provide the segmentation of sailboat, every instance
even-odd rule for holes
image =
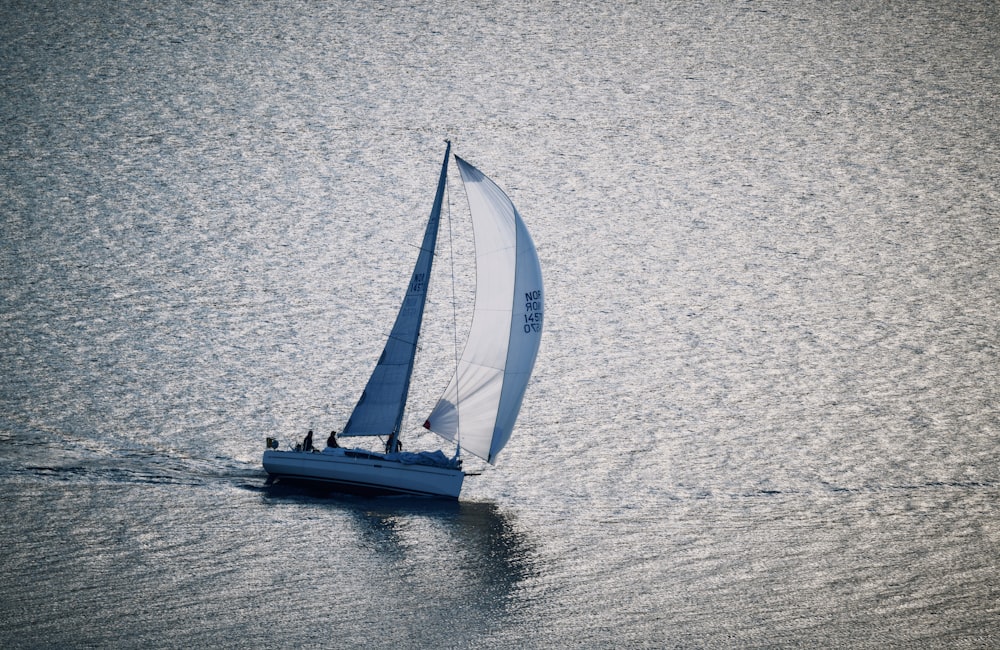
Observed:
[[[448,141],[433,204],[416,262],[394,324],[373,371],[339,437],[378,437],[386,441],[385,452],[340,446],[336,441],[321,451],[296,447],[280,451],[278,441],[269,437],[262,461],[270,480],[320,483],[342,491],[376,494],[398,494],[458,498],[466,474],[462,467],[463,450],[493,465],[511,437],[539,348],[544,308],[541,270],[535,246],[517,209],[502,189],[471,164],[454,155],[469,204],[474,233],[476,260],[476,289],[473,316],[466,344],[450,381],[422,426],[456,445],[452,457],[440,450],[415,452],[401,451],[401,431],[423,318],[447,181],[451,145]]]

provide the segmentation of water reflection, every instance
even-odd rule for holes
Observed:
[[[395,582],[399,601],[417,603],[431,595],[436,603],[450,602],[469,616],[496,621],[509,615],[523,590],[523,582],[534,574],[538,548],[512,510],[490,501],[470,502],[398,497],[365,498],[347,495],[324,494],[286,487],[270,486],[267,498],[310,500],[319,508],[331,508],[346,516],[354,532],[354,542],[363,552],[362,561],[386,570]]]
[[[508,617],[518,599],[522,581],[532,573],[532,558],[536,555],[534,545],[511,511],[491,502],[466,502],[432,503],[409,500],[404,504],[387,500],[356,514],[362,535],[380,544],[380,551],[388,556],[398,556],[403,566],[420,571],[419,567],[430,568],[426,578],[433,581],[452,575],[459,580],[450,584],[450,597],[467,612],[475,611],[478,615],[494,621]]]

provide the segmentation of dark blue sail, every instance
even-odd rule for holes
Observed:
[[[434,201],[419,254],[404,298],[393,327],[377,364],[341,436],[398,436],[408,392],[424,311],[445,189],[450,148],[450,141],[447,146]]]

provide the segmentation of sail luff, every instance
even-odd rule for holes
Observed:
[[[389,444],[394,447],[399,433],[409,389],[426,300],[444,197],[451,144],[448,141],[434,201],[418,256],[403,300],[394,324],[378,362],[341,435],[346,436],[367,436],[390,435]]]
[[[544,306],[540,265],[534,245],[518,211],[513,206],[517,245],[514,275],[514,294],[509,345],[505,365],[503,386],[499,399],[497,419],[487,460],[492,463],[508,442],[521,406],[526,389],[537,355],[540,339]]]

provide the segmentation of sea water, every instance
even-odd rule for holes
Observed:
[[[799,2],[168,2],[3,2],[0,9],[0,483],[3,490],[0,643],[4,647],[447,647],[451,648],[994,647],[999,644],[1000,350],[1000,117],[1000,10],[995,3]],[[509,192],[537,243],[547,287],[543,345],[513,438],[493,468],[475,461],[459,502],[355,498],[268,487],[260,462],[266,436],[288,443],[342,428],[390,330],[431,204],[445,140]],[[419,426],[446,385],[468,324],[473,276],[464,193],[453,185],[403,439],[408,450],[442,446]]]

